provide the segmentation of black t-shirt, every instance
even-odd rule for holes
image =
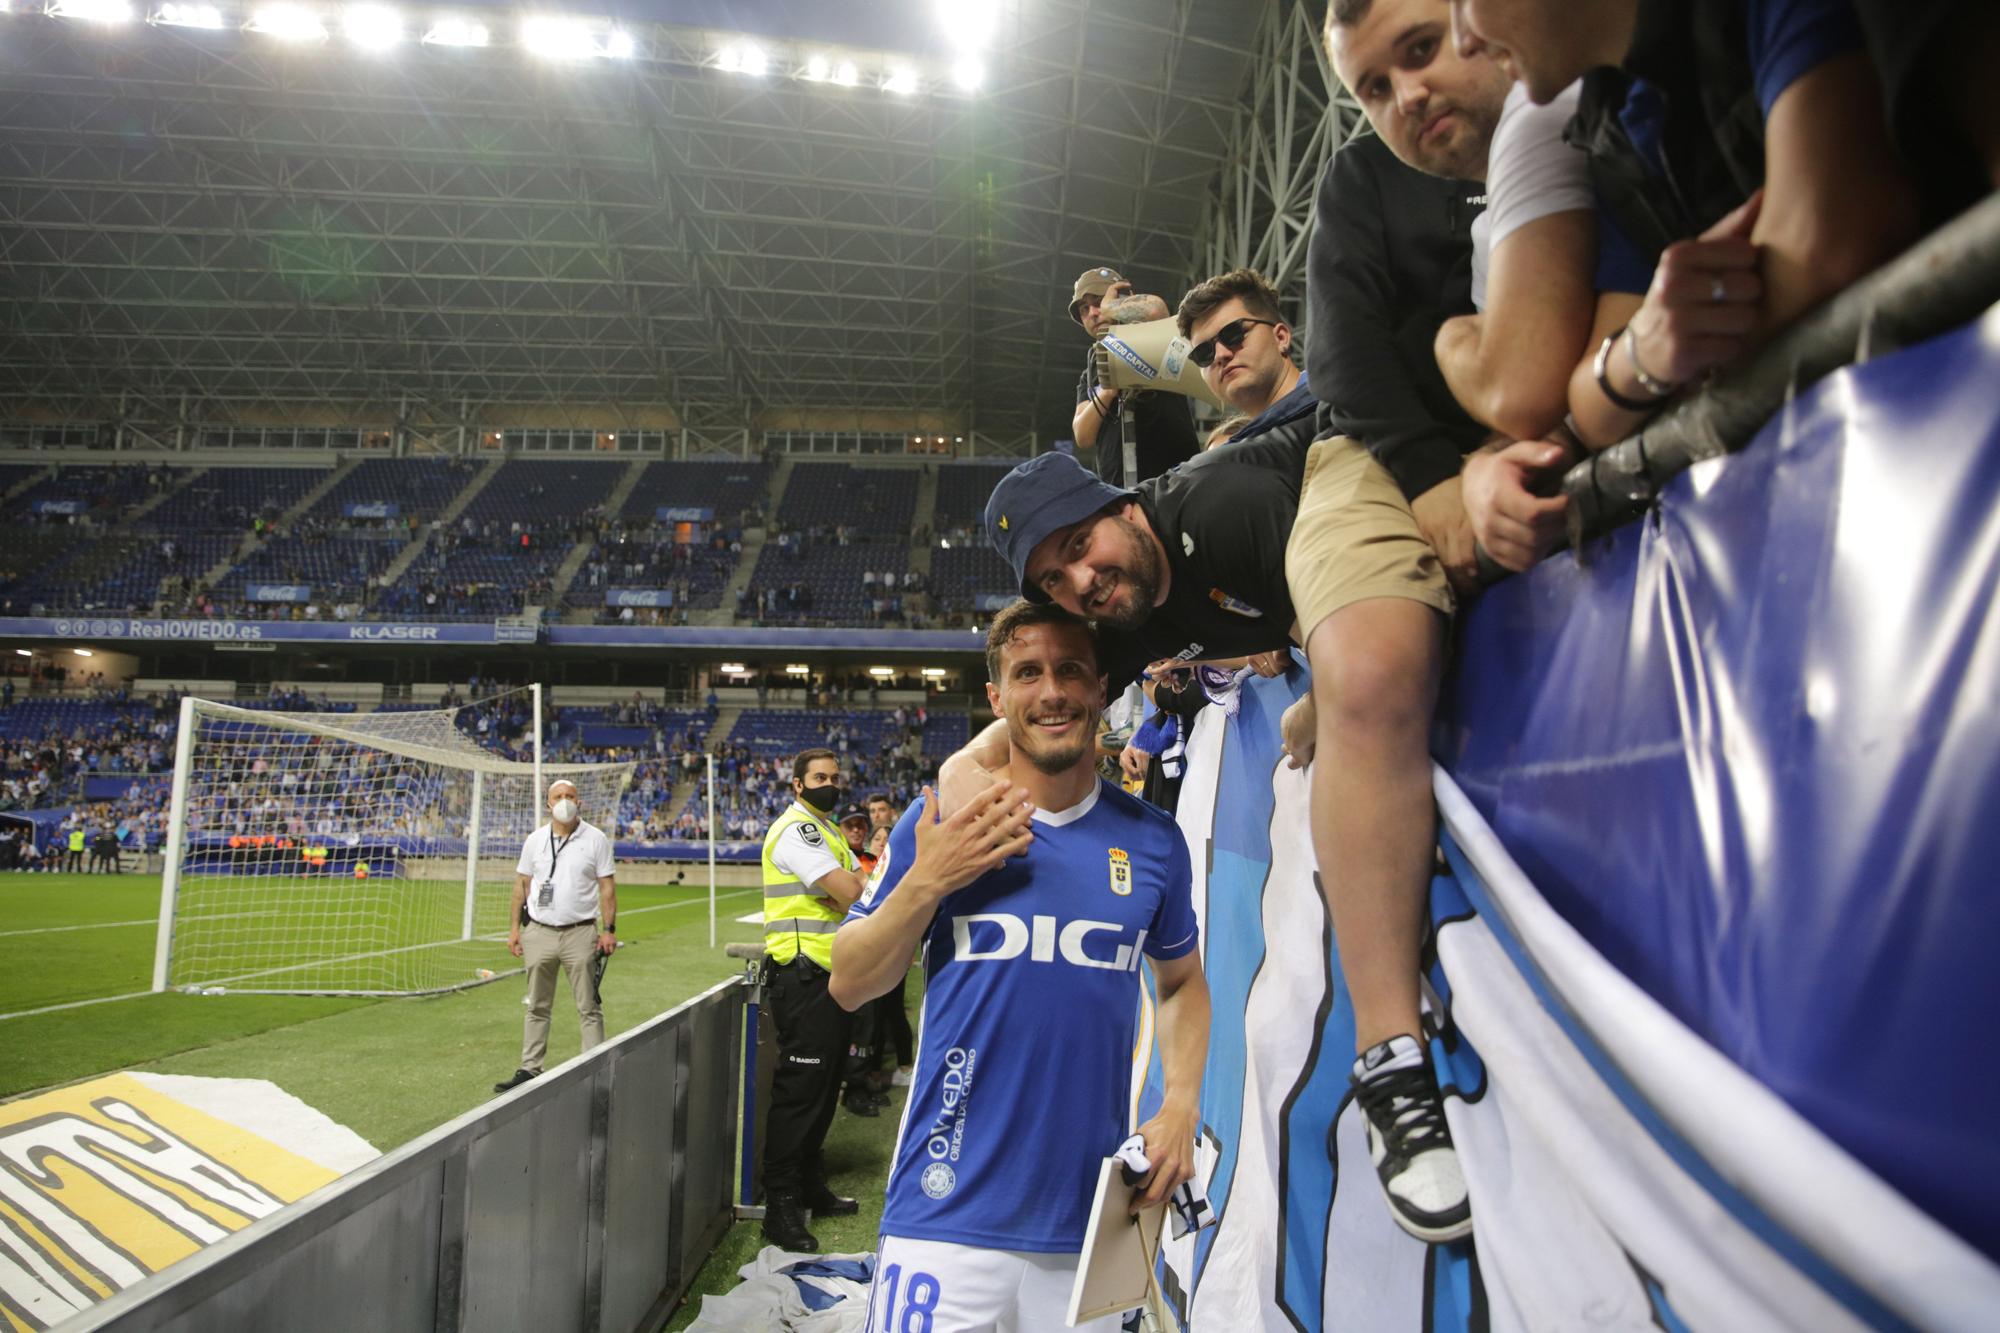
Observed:
[[[1295,615],[1285,574],[1285,551],[1298,507],[1308,441],[1289,434],[1264,436],[1211,449],[1139,488],[1139,503],[1166,550],[1171,574],[1168,598],[1137,631],[1100,628],[1097,647],[1112,692],[1120,690],[1153,661],[1163,658],[1196,661],[1242,656],[1287,647]]]
[[[1182,395],[1157,391],[1126,390],[1107,420],[1101,420],[1094,451],[1094,464],[1099,477],[1113,486],[1124,487],[1122,428],[1122,406],[1129,401],[1135,421],[1137,441],[1136,458],[1139,481],[1151,480],[1199,453],[1190,400]],[[1078,385],[1076,403],[1081,404],[1096,388],[1094,343]]]

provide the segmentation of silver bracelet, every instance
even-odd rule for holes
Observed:
[[[1636,380],[1641,387],[1656,398],[1664,399],[1677,392],[1681,386],[1657,379],[1645,369],[1639,358],[1635,330],[1629,322],[1625,329],[1625,343],[1629,361]]]

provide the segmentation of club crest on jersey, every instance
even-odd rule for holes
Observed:
[[[1111,892],[1120,896],[1129,896],[1132,891],[1132,878],[1129,854],[1121,848],[1110,848],[1108,855]]]
[[[1209,595],[1210,600],[1217,604],[1220,609],[1247,618],[1261,618],[1264,613],[1259,609],[1239,599],[1232,597],[1219,588],[1211,588]]]
[[[953,1192],[956,1182],[954,1170],[944,1162],[933,1162],[925,1167],[920,1177],[920,1185],[926,1195],[933,1199],[943,1199]]]

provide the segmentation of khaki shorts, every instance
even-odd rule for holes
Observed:
[[[1418,527],[1409,503],[1391,474],[1359,443],[1348,437],[1328,437],[1311,444],[1302,478],[1299,508],[1285,554],[1286,577],[1303,640],[1308,638],[1322,620],[1344,607],[1363,600],[1387,597],[1421,602],[1450,617],[1455,603],[1439,558]]]

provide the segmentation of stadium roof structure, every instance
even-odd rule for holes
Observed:
[[[1,0],[0,105],[0,400],[95,404],[85,410],[155,421],[255,403],[369,405],[402,421],[472,421],[490,404],[651,408],[664,423],[698,431],[919,415],[992,437],[1066,434],[1083,339],[1063,313],[1071,280],[1086,265],[1110,262],[1172,302],[1193,276],[1239,261],[1297,280],[1318,164],[1355,121],[1333,112],[1306,0],[995,0],[983,48],[954,53],[931,0],[834,5],[767,0],[656,5],[666,23],[623,17],[552,36],[509,8],[428,7],[152,4],[129,0]]]

